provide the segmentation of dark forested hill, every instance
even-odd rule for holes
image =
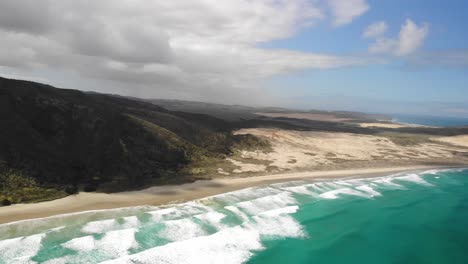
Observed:
[[[59,190],[80,188],[94,189],[98,187],[107,190],[121,190],[139,187],[154,183],[163,183],[187,180],[184,170],[197,160],[220,157],[230,152],[233,145],[240,143],[246,138],[230,134],[230,124],[222,120],[204,115],[169,111],[153,104],[121,97],[56,88],[38,83],[0,78],[0,166],[4,196],[8,196],[8,189],[32,185],[52,187]],[[32,181],[34,183],[23,185],[22,178]],[[4,175],[16,175],[13,178]]]

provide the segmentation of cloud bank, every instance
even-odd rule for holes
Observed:
[[[60,73],[54,70],[71,72],[83,79],[102,81],[103,91],[114,91],[113,85],[129,88],[123,93],[132,94],[136,90],[148,97],[170,96],[176,93],[209,98],[228,94],[229,99],[261,91],[263,81],[273,76],[306,69],[328,69],[362,64],[364,60],[351,57],[309,53],[286,50],[258,48],[262,43],[289,38],[304,28],[313,26],[327,18],[327,13],[333,13],[333,22],[340,25],[350,22],[368,9],[364,0],[353,1],[351,6],[345,1],[330,0],[330,6],[322,1],[292,0],[239,0],[225,1],[221,4],[216,0],[180,0],[176,1],[124,0],[77,1],[71,0],[1,0],[0,5],[0,67],[23,71],[30,69],[47,71],[52,78]],[[77,84],[74,88],[87,89]]]
[[[413,53],[422,46],[429,32],[429,25],[425,23],[418,25],[408,18],[401,27],[398,38],[387,38],[383,36],[387,28],[385,22],[379,22],[371,25],[364,31],[363,36],[366,37],[372,37],[376,38],[375,42],[370,45],[369,52],[375,54],[390,54],[398,56],[406,56]]]
[[[329,5],[334,19],[333,24],[336,26],[340,26],[351,23],[354,19],[362,15],[370,9],[369,5],[367,4],[366,0],[328,0]]]
[[[373,23],[367,27],[363,33],[363,38],[375,38],[380,37],[385,34],[388,28],[388,27],[385,21],[381,21]]]
[[[291,38],[303,30],[317,26],[346,27],[371,10],[366,0],[223,0],[183,0],[165,1],[143,0],[1,0],[0,5],[0,76],[30,79],[68,88],[114,93],[143,97],[170,98],[250,104],[277,104],[272,94],[277,87],[270,87],[272,78],[306,70],[324,70],[388,62],[397,57],[403,57],[411,64],[437,64],[467,67],[466,50],[447,53],[418,52],[426,40],[429,32],[428,24],[406,20],[396,37],[388,37],[388,24],[381,20],[364,29],[362,37],[371,42],[367,53],[343,55],[316,53],[286,49],[265,48],[267,43]],[[282,95],[290,87],[282,87]]]

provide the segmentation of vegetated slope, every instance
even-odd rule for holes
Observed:
[[[173,111],[179,111],[204,114],[217,117],[218,118],[229,121],[238,121],[265,118],[265,114],[273,114],[279,117],[287,117],[292,115],[301,116],[326,116],[330,119],[345,119],[348,121],[354,121],[359,122],[383,120],[391,120],[390,116],[379,114],[373,114],[360,112],[340,111],[308,110],[297,110],[278,107],[254,107],[238,105],[229,105],[203,102],[179,100],[155,99],[144,99],[146,101]],[[314,120],[318,121],[321,119],[316,119],[312,117],[310,120]],[[296,117],[302,119],[308,119],[306,118]]]
[[[191,101],[177,100],[155,99],[147,99],[146,101],[165,108],[174,111],[181,111],[186,112],[203,114],[212,116],[228,121],[237,121],[247,119],[254,119],[259,117],[254,112],[261,111],[256,108],[252,107],[237,105],[227,105],[211,103]]]
[[[81,186],[91,190],[97,188],[110,191],[130,189],[156,183],[167,183],[187,180],[187,174],[190,179],[190,166],[197,161],[222,157],[230,152],[233,145],[242,143],[246,138],[230,134],[230,123],[212,117],[198,114],[173,112],[146,102],[115,96],[61,89],[38,83],[0,78],[0,171],[4,171],[2,180],[4,197],[21,177],[33,181],[33,185],[51,187],[61,190],[71,186]],[[12,184],[5,184],[6,174],[11,175],[13,170],[15,176]],[[250,136],[247,141],[252,142]]]

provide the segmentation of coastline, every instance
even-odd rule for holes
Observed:
[[[400,167],[391,167],[356,169],[301,172],[295,172],[262,176],[227,178],[221,178],[209,180],[203,180],[179,185],[157,186],[138,191],[124,192],[111,194],[99,193],[81,193],[56,200],[32,204],[20,204],[4,207],[0,207],[0,225],[25,220],[50,217],[65,214],[77,213],[96,210],[114,209],[121,208],[139,206],[158,206],[167,204],[185,202],[251,187],[275,183],[300,180],[329,179],[334,179],[354,177],[364,178],[373,177],[378,177],[403,172],[435,169],[452,168],[455,166],[402,166]]]

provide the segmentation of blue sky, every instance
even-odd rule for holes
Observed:
[[[457,66],[434,63],[415,65],[409,57],[390,57],[385,63],[326,70],[306,70],[296,73],[278,77],[270,80],[276,92],[286,95],[293,94],[292,102],[299,108],[304,108],[317,106],[321,108],[393,112],[410,112],[439,115],[468,116],[468,111],[447,111],[436,113],[431,111],[444,111],[437,105],[446,104],[448,109],[453,105],[459,107],[466,103],[464,110],[468,109],[468,63]],[[414,0],[410,1],[394,0],[382,0],[380,1],[368,1],[371,9],[351,23],[337,28],[330,25],[323,25],[306,29],[291,38],[262,44],[265,48],[278,49],[292,49],[307,52],[362,56],[366,56],[370,41],[362,37],[363,31],[371,24],[377,21],[385,21],[388,27],[386,35],[397,36],[405,19],[410,19],[416,23],[427,23],[430,30],[422,45],[411,56],[416,57],[423,53],[442,52],[440,53],[463,52],[468,48],[468,34],[466,33],[468,1],[456,0],[443,1],[431,0]],[[332,97],[349,98],[349,105],[341,99],[334,102]],[[371,105],[372,101],[390,106],[385,108]],[[424,106],[418,108],[410,107],[414,103]],[[322,104],[312,101],[324,101],[328,102]],[[357,104],[366,104],[361,108]]]
[[[386,21],[389,26],[389,35],[393,35],[398,34],[401,24],[407,19],[411,19],[416,22],[426,22],[430,24],[430,33],[424,46],[425,48],[436,49],[466,49],[468,44],[468,34],[466,34],[466,25],[468,21],[466,10],[468,10],[468,2],[463,0],[448,0],[444,1],[438,0],[413,0],[409,1],[401,0],[374,0],[368,2],[369,10],[349,24],[339,27],[333,27],[332,25],[324,23],[319,26],[303,30],[292,38],[270,42],[263,46],[274,48],[291,48],[299,50],[316,52],[343,53],[363,52],[367,51],[367,47],[368,41],[361,37],[363,31],[370,24],[377,21]]]
[[[38,81],[60,87],[150,98],[164,98],[263,106],[280,106],[307,109],[347,110],[392,113],[406,113],[468,117],[468,33],[466,33],[468,1],[461,0],[197,0],[152,1],[148,0],[105,0],[95,1],[55,0],[1,0],[0,5],[0,76]]]

